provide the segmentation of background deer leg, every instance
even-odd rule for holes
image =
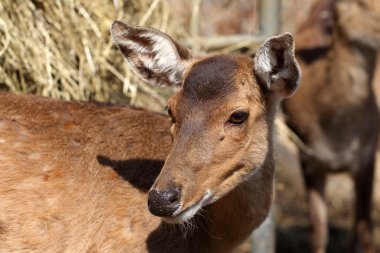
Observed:
[[[314,163],[309,161],[302,161],[303,170],[307,196],[309,209],[309,217],[311,228],[311,242],[312,252],[317,253],[324,253],[327,246],[328,240],[328,216],[327,207],[326,203],[324,199],[324,192],[326,181],[326,173],[322,170],[316,167]]]
[[[352,253],[353,252],[374,253],[375,251],[372,239],[372,224],[370,214],[372,202],[373,183],[374,175],[375,160],[375,156],[373,153],[370,160],[366,165],[354,172],[353,177],[355,188],[356,199],[355,204],[355,220],[353,232],[353,236],[350,249]],[[361,247],[361,251],[359,250]]]

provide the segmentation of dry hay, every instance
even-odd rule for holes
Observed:
[[[109,33],[109,28],[114,19],[123,19],[134,25],[146,25],[158,28],[177,37],[184,37],[183,29],[177,29],[181,24],[172,20],[170,10],[167,1],[153,0],[98,0],[94,1],[78,0],[1,0],[0,5],[0,89],[15,92],[31,93],[62,99],[109,101],[114,102],[127,101],[135,99],[137,87],[149,93],[160,103],[164,103],[163,99],[148,86],[135,79],[125,66],[120,55],[112,44]]]

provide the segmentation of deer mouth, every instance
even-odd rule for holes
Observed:
[[[170,217],[164,217],[162,218],[164,222],[173,224],[177,224],[184,223],[190,220],[205,206],[211,203],[212,203],[212,195],[211,190],[207,189],[202,198],[197,202],[184,209],[182,209],[183,205],[183,203],[180,204],[180,208]]]

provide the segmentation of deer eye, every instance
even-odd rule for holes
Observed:
[[[247,119],[249,115],[249,113],[244,111],[237,111],[233,113],[232,113],[228,121],[228,123],[235,125],[239,125],[244,123]]]

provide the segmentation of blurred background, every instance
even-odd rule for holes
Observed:
[[[215,53],[242,53],[253,56],[264,36],[285,31],[294,33],[305,19],[314,0],[142,0],[1,0],[0,5],[0,91],[35,94],[65,100],[89,100],[133,105],[164,113],[167,99],[175,90],[168,88],[154,88],[143,82],[133,75],[112,43],[109,32],[112,21],[116,19],[122,19],[134,25],[151,26],[167,33],[176,40],[196,51]],[[296,146],[289,136],[294,134],[282,124],[280,116],[276,135],[277,163],[276,204],[275,218],[276,224],[277,252],[309,252],[307,208]],[[329,175],[326,194],[329,208],[330,236],[329,252],[344,252],[353,220],[353,185],[348,174]],[[380,163],[376,170],[373,214],[375,227],[374,234],[377,249],[380,253]],[[373,85],[376,92],[380,95],[380,67]],[[372,7],[380,12],[380,0],[369,0]],[[251,246],[245,245],[240,252],[249,252]],[[264,18],[263,11],[267,11]]]

